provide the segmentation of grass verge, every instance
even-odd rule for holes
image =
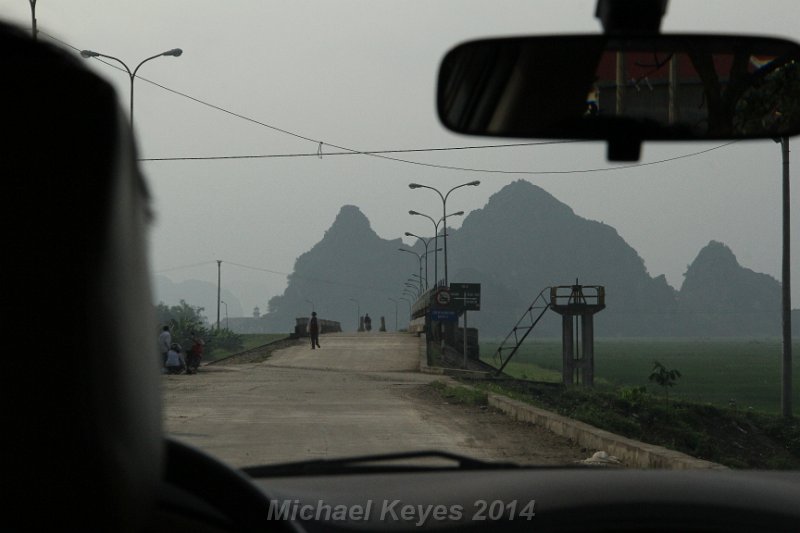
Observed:
[[[430,387],[440,395],[444,399],[451,403],[470,405],[488,405],[488,394],[482,391],[460,386],[451,386],[439,381],[430,382]]]
[[[204,356],[204,361],[212,361],[238,353],[282,339],[289,337],[284,333],[278,333],[276,334],[241,334],[242,342],[243,345],[241,349],[234,350],[214,349]]]
[[[785,420],[776,415],[718,407],[682,400],[666,402],[662,395],[651,394],[641,387],[606,387],[595,389],[568,387],[559,384],[509,380],[484,382],[460,379],[486,393],[493,392],[511,397],[623,436],[683,452],[695,457],[742,469],[800,469],[800,423],[797,419]],[[452,391],[453,398],[464,397],[466,393]]]

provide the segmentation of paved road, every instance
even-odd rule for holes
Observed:
[[[373,333],[322,335],[320,349],[314,350],[304,344],[277,351],[263,363],[203,367],[197,375],[164,376],[165,430],[175,437],[200,447],[235,466],[243,466],[317,458],[427,449],[441,449],[486,459],[542,464],[560,464],[584,458],[586,454],[565,440],[545,431],[512,421],[491,410],[447,404],[425,385],[440,377],[419,373],[419,339],[412,334]]]

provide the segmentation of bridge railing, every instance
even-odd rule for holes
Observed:
[[[342,331],[340,322],[336,321],[321,319],[318,318],[318,322],[320,327],[320,334],[340,332]],[[308,330],[309,317],[301,317],[296,318],[295,335],[302,337],[308,336]]]

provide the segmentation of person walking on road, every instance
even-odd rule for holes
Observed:
[[[171,346],[172,342],[171,334],[169,330],[169,325],[164,325],[158,339],[159,350],[162,356],[162,366],[166,366],[167,356]]]
[[[367,313],[364,318],[364,326],[367,332],[371,331],[371,319]]]
[[[319,341],[319,337],[320,329],[317,317],[316,312],[312,312],[312,315],[308,325],[308,330],[311,340],[311,345],[312,349],[319,347],[321,348]]]

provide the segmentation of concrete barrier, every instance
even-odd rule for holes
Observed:
[[[419,335],[418,350],[420,365],[418,370],[423,373],[443,375],[444,373],[443,368],[439,367],[433,367],[428,365],[427,344],[426,335],[422,333]]]
[[[408,331],[414,333],[425,333],[425,318],[421,317],[410,320],[408,328]]]
[[[327,320],[318,318],[319,325],[321,334],[340,332],[342,331],[340,323],[336,321]],[[307,329],[310,318],[308,317],[296,318],[295,332],[295,336],[300,337],[308,337],[309,335]]]
[[[556,434],[563,436],[588,449],[601,450],[620,459],[627,466],[637,468],[683,469],[728,469],[723,465],[696,458],[677,451],[623,437],[587,424],[528,404],[499,394],[488,393],[488,404],[502,411],[517,420],[534,424],[546,428]]]

